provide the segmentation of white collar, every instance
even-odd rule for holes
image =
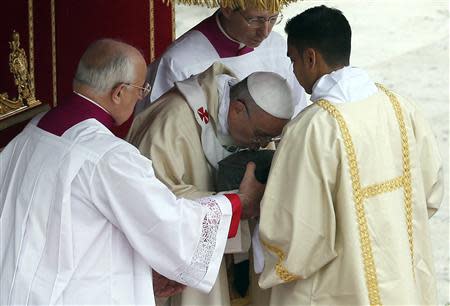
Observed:
[[[222,33],[230,40],[235,42],[239,44],[239,49],[241,49],[245,47],[245,44],[242,43],[230,37],[226,32],[222,26],[220,22],[219,16],[220,12],[218,12],[215,17],[216,21],[217,24]]]
[[[223,144],[229,144],[230,140],[229,130],[228,123],[228,117],[230,101],[230,87],[237,83],[239,79],[237,79],[225,74],[216,76],[216,81],[218,93],[219,108],[218,113],[218,120],[217,133]]]
[[[326,99],[333,103],[337,103],[354,102],[363,100],[376,93],[378,90],[374,83],[365,71],[359,68],[348,66],[345,67],[322,76],[319,80],[317,80],[313,87],[311,97],[311,101],[314,102],[321,99]]]
[[[88,101],[94,104],[98,107],[100,108],[110,115],[112,114],[108,111],[98,103],[87,97],[75,91],[72,91],[76,94]]]

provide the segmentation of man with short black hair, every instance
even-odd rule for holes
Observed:
[[[263,288],[272,287],[270,305],[436,305],[436,281],[430,244],[428,219],[438,210],[443,194],[442,164],[432,130],[413,103],[371,80],[366,72],[361,69],[350,66],[351,27],[340,10],[319,6],[307,10],[290,20],[286,26],[288,37],[288,53],[298,80],[311,96],[312,104],[286,126],[273,161],[261,207],[260,236],[264,251],[264,268],[258,284]]]

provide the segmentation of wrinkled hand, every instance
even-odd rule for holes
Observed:
[[[246,171],[240,185],[239,192],[240,200],[241,198],[242,210],[241,219],[247,219],[257,217],[259,216],[260,206],[260,202],[264,193],[265,188],[265,184],[260,183],[255,176],[255,172],[256,166],[254,162],[249,162],[246,167]]]
[[[161,275],[155,271],[153,269],[152,273],[153,279],[153,288],[155,297],[161,298],[168,297],[172,296],[183,291],[183,290],[186,286],[175,281],[169,279]]]

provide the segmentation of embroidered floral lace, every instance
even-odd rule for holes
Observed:
[[[198,203],[203,206],[208,208],[208,211],[203,221],[201,238],[195,252],[191,263],[185,270],[181,272],[180,277],[188,286],[195,286],[205,275],[215,248],[216,242],[216,238],[222,213],[218,204],[213,198],[207,197],[198,200]]]

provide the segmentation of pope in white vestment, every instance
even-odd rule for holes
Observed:
[[[172,87],[176,81],[181,81],[191,76],[202,72],[215,62],[221,62],[232,70],[239,79],[243,79],[251,73],[258,71],[269,71],[277,73],[288,80],[296,102],[296,114],[306,106],[306,96],[304,90],[295,79],[289,59],[286,55],[286,42],[279,33],[273,31],[255,48],[249,47],[230,37],[219,20],[220,9],[211,16],[201,22],[175,41],[162,56],[149,65],[147,79],[152,85],[152,90],[147,99],[137,105],[136,111],[140,112]],[[246,24],[240,31],[249,31]]]
[[[70,99],[47,114],[34,119],[0,154],[0,305],[84,305],[88,304],[115,305],[154,305],[151,274],[153,269],[178,282],[208,292],[215,282],[220,265],[232,216],[230,202],[225,195],[205,197],[196,201],[178,199],[155,177],[151,161],[141,155],[136,148],[113,135],[109,129],[113,124],[111,116],[94,102],[79,94],[74,94]]]
[[[232,71],[220,63],[215,63],[206,71],[187,80],[176,83],[175,87],[165,94],[148,108],[137,116],[134,121],[127,138],[132,144],[136,145],[143,155],[150,157],[154,162],[154,167],[157,177],[168,186],[176,195],[190,198],[206,196],[215,193],[215,178],[218,168],[218,162],[231,154],[224,146],[238,146],[229,133],[228,116],[230,101],[230,86],[238,81]],[[179,295],[171,298],[173,305],[231,305],[226,272],[224,264],[216,284],[210,293],[206,295],[192,288],[187,288]],[[271,108],[276,109],[278,115],[285,111],[284,120],[291,118],[294,108],[294,103],[286,81],[279,81],[278,87],[260,78],[252,89],[260,94],[257,104],[261,105],[263,99],[267,100]],[[250,233],[248,227],[242,227],[241,238],[242,249],[237,252],[247,252],[250,246]],[[249,121],[241,121],[239,125],[249,125]]]
[[[429,126],[414,104],[380,85],[376,86],[364,71],[349,66],[320,77],[313,87],[311,98],[313,104],[308,107],[286,127],[275,156],[261,206],[260,235],[265,252],[265,267],[258,283],[264,288],[272,287],[271,305],[430,305],[436,303],[436,284],[429,235],[428,219],[439,207],[443,194],[442,165],[435,139]]]

